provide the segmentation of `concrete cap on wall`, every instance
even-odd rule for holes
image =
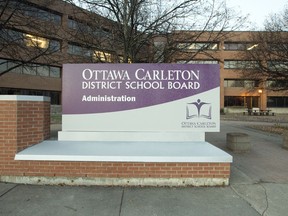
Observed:
[[[39,96],[23,95],[0,95],[0,101],[37,101],[50,102],[50,97],[43,96]]]

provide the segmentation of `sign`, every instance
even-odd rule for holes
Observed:
[[[220,107],[220,80],[219,65],[214,64],[209,64],[205,65],[201,64],[65,64],[63,67],[63,92],[62,99],[63,125],[65,130],[92,131],[201,131],[219,131]]]

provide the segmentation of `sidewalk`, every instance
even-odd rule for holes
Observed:
[[[11,216],[36,216],[41,215],[68,216],[92,216],[96,215],[119,216],[185,216],[191,215],[200,216],[236,216],[240,215],[247,216],[261,215],[272,216],[282,216],[287,215],[288,207],[287,203],[288,197],[288,151],[281,148],[282,137],[278,135],[274,135],[245,127],[248,122],[232,121],[221,121],[221,133],[206,133],[206,140],[211,143],[233,155],[233,160],[230,186],[226,187],[196,188],[190,187],[182,188],[118,187],[83,187],[23,185],[0,183],[0,215]],[[226,136],[227,132],[243,132],[249,134],[253,146],[250,153],[234,154],[226,149]],[[59,130],[60,125],[53,125],[54,130]]]

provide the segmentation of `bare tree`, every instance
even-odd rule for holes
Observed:
[[[210,58],[214,58],[206,51],[210,45],[224,37],[227,32],[239,29],[244,24],[246,18],[231,9],[227,8],[224,0],[179,0],[175,1],[145,0],[65,0],[76,7],[69,11],[68,24],[69,28],[62,29],[60,25],[54,23],[62,20],[57,15],[38,8],[29,1],[12,0],[0,1],[0,52],[5,58],[18,59],[9,68],[0,71],[0,76],[20,66],[28,66],[33,63],[56,64],[66,62],[151,62],[169,62],[174,61],[172,57],[180,51],[185,51],[187,47],[177,45],[179,41],[198,41],[204,36],[208,42],[197,48],[197,52],[188,53],[186,60],[192,59],[199,53],[206,55]],[[59,51],[62,35],[65,35],[64,41],[70,42],[61,45],[65,51],[76,51],[79,55],[69,56],[70,60],[64,58]],[[44,8],[55,1],[62,2],[59,0],[38,1]],[[185,34],[182,30],[193,31],[193,33]],[[1,61],[0,66],[8,62]]]
[[[272,90],[288,90],[288,37],[287,33],[288,27],[288,8],[286,7],[281,13],[270,15],[270,17],[266,19],[265,24],[265,31],[261,31],[251,34],[250,40],[253,41],[254,46],[249,49],[247,49],[243,57],[244,58],[253,62],[254,62],[254,67],[246,68],[243,70],[243,74],[246,78],[248,77],[255,80],[259,80],[265,88]]]
[[[56,56],[60,48],[60,43],[56,35],[60,28],[54,23],[59,21],[57,19],[57,15],[53,16],[45,11],[30,5],[25,1],[13,0],[7,0],[5,1],[0,1],[0,49],[1,57],[5,57],[5,59],[11,59],[14,61],[2,60],[0,63],[1,68],[0,75],[1,76],[21,66],[27,67],[33,63],[40,62],[48,64],[57,63],[60,55]],[[7,64],[9,61],[9,66],[5,68],[2,66]],[[45,3],[50,4],[50,0]],[[49,28],[46,28],[48,24]]]
[[[180,47],[175,45],[179,40],[179,35],[181,35],[181,41],[197,41],[204,34],[207,41],[212,43],[220,40],[220,37],[224,37],[226,32],[237,30],[245,24],[246,18],[231,9],[226,7],[225,1],[217,0],[179,0],[175,1],[147,0],[122,0],[118,1],[114,0],[69,0],[69,2],[79,5],[112,21],[110,27],[113,31],[113,38],[102,42],[107,49],[122,57],[123,62],[167,62],[172,61],[172,56],[180,50],[185,50],[185,47]],[[197,53],[201,51],[204,53],[209,45],[206,43],[199,49]],[[179,30],[193,31],[193,34],[178,34]],[[196,52],[188,58],[192,59],[196,56]],[[87,43],[87,46],[94,46],[91,44]]]

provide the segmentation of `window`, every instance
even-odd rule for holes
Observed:
[[[24,3],[20,3],[19,9],[20,7],[24,14],[24,15],[40,19],[40,20],[52,22],[55,24],[61,24],[61,15],[51,11],[41,9]]]
[[[0,74],[8,69],[8,61],[3,59],[0,59]]]
[[[224,99],[224,106],[226,107],[235,106],[239,106],[244,107],[245,103],[244,102],[244,97],[238,96],[225,96]]]
[[[288,61],[268,61],[268,68],[272,71],[288,71]]]
[[[269,49],[275,51],[287,51],[288,49],[288,44],[286,43],[272,43],[268,44]]]
[[[7,43],[12,44],[10,43],[24,44],[29,47],[35,47],[43,49],[49,49],[52,51],[60,51],[61,46],[59,41],[33,35],[9,29],[1,29],[0,32],[0,41],[3,43]]]
[[[224,50],[250,50],[255,49],[259,46],[258,45],[257,43],[245,43],[229,42],[224,42]]]
[[[95,26],[94,27],[86,24],[80,21],[77,21],[72,18],[68,18],[68,27],[71,29],[85,33],[89,33],[95,35],[95,36],[104,37],[109,37],[111,33],[109,29],[99,27]]]
[[[61,49],[61,45],[59,41],[55,40],[50,40],[49,43],[49,49],[52,51],[60,51]]]
[[[185,64],[218,64],[219,62],[215,60],[193,60],[187,61],[183,60],[179,60],[179,61],[176,62],[178,63],[183,64],[187,63]]]
[[[6,29],[2,28],[0,31],[0,39],[1,43],[10,42],[18,43],[22,43],[23,41],[23,34],[22,32],[14,31],[16,30]]]
[[[92,50],[89,49],[85,47],[78,45],[72,44],[68,44],[68,53],[70,54],[82,56],[91,57],[92,55]]]
[[[47,49],[49,46],[49,40],[45,38],[34,36],[30,34],[24,34],[24,42],[26,45],[27,46],[32,47],[36,47],[44,49]]]
[[[13,61],[8,61],[7,65],[8,63],[8,69],[12,69],[11,72],[17,73],[21,74],[22,72],[22,67],[19,67],[20,64],[21,66],[21,62]]]
[[[232,60],[225,60],[224,63],[224,68],[227,69],[254,69],[258,67],[258,63],[255,61],[248,61]]]
[[[122,56],[118,56],[119,62],[122,63],[124,62],[124,57]],[[132,63],[131,58],[128,57],[128,63]]]
[[[50,77],[60,78],[61,74],[61,71],[59,67],[55,67],[51,66],[50,69]]]
[[[224,87],[240,87],[244,88],[244,80],[224,80]]]
[[[0,59],[0,73],[6,71],[7,69],[14,68],[10,71],[12,72],[21,74],[32,75],[37,76],[35,75],[41,76],[57,78],[60,78],[61,76],[61,68],[59,67],[46,65],[34,64],[24,64],[20,62],[2,59]]]
[[[75,20],[71,18],[69,18],[68,21],[68,26],[71,30],[72,29],[82,32],[89,33],[93,32],[90,26],[86,24]]]
[[[51,40],[46,38],[36,36],[29,34],[25,34],[24,32],[24,42],[26,46],[31,47],[35,47],[43,49],[48,49],[52,51],[60,51],[61,46],[59,41],[55,40]]]
[[[154,41],[154,60],[155,60],[159,63],[163,63],[164,61],[164,52],[166,44],[165,42],[161,41]]]
[[[110,37],[112,34],[110,30],[105,28],[95,28],[94,30],[93,28],[93,33],[95,36],[104,37]]]
[[[111,55],[111,54],[106,52],[100,51],[94,51],[93,55],[94,59],[98,60],[96,61],[105,62],[112,62]]]
[[[201,42],[196,42],[194,43],[179,43],[177,44],[177,48],[183,50],[202,50],[200,49],[207,50],[218,50],[218,43]]]
[[[248,97],[240,96],[225,96],[224,99],[224,106],[227,107],[243,107],[247,108],[258,107],[259,103],[258,104],[259,98],[259,97],[255,96],[257,97],[247,96]]]
[[[37,75],[37,66],[33,64],[31,64],[23,66],[23,74],[32,75]]]
[[[50,67],[48,66],[38,66],[37,69],[37,74],[40,76],[44,76],[48,77],[49,75]]]
[[[288,97],[267,97],[267,107],[288,107]]]
[[[250,80],[234,79],[225,79],[224,82],[224,87],[235,87],[250,88],[259,87],[259,81],[257,80]]]
[[[78,25],[77,21],[74,20],[70,18],[68,20],[68,27],[71,29],[77,29]]]

